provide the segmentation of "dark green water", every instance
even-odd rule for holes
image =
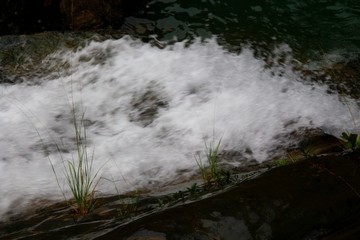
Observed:
[[[354,0],[345,1],[325,0],[307,0],[303,1],[291,0],[255,0],[251,1],[235,0],[155,0],[145,2],[142,6],[137,8],[135,13],[125,19],[125,31],[145,39],[150,35],[154,35],[161,41],[192,39],[196,37],[207,38],[216,35],[219,41],[236,49],[241,44],[247,44],[265,50],[284,43],[289,45],[295,55],[302,60],[316,59],[317,55],[324,53],[339,53],[346,56],[351,55],[357,55],[360,51],[360,1]]]

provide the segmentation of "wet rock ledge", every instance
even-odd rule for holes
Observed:
[[[40,209],[31,215],[19,217],[16,221],[0,224],[0,239],[68,239],[72,238],[81,239],[224,239],[287,239],[322,239],[326,240],[345,239],[357,239],[360,233],[360,152],[355,152],[329,154],[318,157],[312,157],[292,164],[274,168],[267,171],[256,178],[245,181],[223,189],[207,196],[193,198],[186,202],[179,202],[171,206],[143,212],[126,219],[117,216],[120,207],[115,197],[99,199],[98,209],[91,215],[82,219],[74,220],[63,205],[59,204],[46,209]],[[159,199],[149,198],[144,200],[151,204],[156,205]]]
[[[298,163],[270,170],[259,177],[242,183],[225,192],[207,199],[167,210],[138,220],[126,225],[116,228],[96,239],[115,239],[120,236],[126,239],[280,239],[356,239],[360,234],[360,156],[358,152],[345,155],[337,155],[309,159]]]

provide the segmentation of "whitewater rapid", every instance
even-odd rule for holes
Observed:
[[[337,134],[346,129],[351,131],[354,127],[349,112],[350,108],[354,118],[359,119],[359,109],[351,98],[347,98],[347,104],[343,104],[338,94],[329,94],[327,86],[302,81],[298,73],[293,72],[291,66],[279,66],[267,69],[265,62],[254,57],[253,52],[246,47],[238,54],[228,52],[213,40],[203,43],[197,41],[186,48],[183,42],[162,49],[126,37],[121,39],[93,42],[77,51],[65,50],[54,52],[50,57],[59,67],[50,75],[46,75],[36,80],[37,84],[30,84],[33,80],[28,78],[22,84],[0,85],[0,215],[33,199],[43,198],[61,200],[62,196],[51,168],[50,160],[54,165],[62,185],[64,181],[61,159],[70,159],[75,152],[71,107],[73,102],[79,116],[84,113],[89,153],[94,153],[94,169],[101,169],[100,174],[105,178],[114,179],[118,189],[125,191],[142,187],[150,187],[158,182],[165,183],[177,177],[187,177],[197,172],[195,154],[203,154],[205,142],[215,142],[222,138],[221,150],[243,152],[249,157],[258,161],[266,161],[271,150],[288,141],[280,137],[302,127],[319,128],[330,133]],[[98,190],[102,193],[116,193],[113,182],[102,180]],[[56,146],[60,146],[60,155]],[[241,163],[231,162],[236,165]]]

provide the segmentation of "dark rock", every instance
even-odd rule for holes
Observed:
[[[96,239],[116,239],[121,236],[126,239],[144,231],[166,234],[166,239],[318,239],[322,237],[326,239],[356,239],[360,230],[358,222],[360,215],[360,159],[359,154],[351,154],[346,156],[335,156],[323,158],[314,158],[292,165],[275,169],[265,173],[259,178],[242,183],[228,191],[204,200],[166,210],[160,213],[154,214],[117,228]]]
[[[128,15],[131,13],[124,11],[131,11],[135,10],[137,5],[143,4],[144,0],[34,0],[30,1],[26,0],[2,0],[0,3],[0,35],[17,34],[27,34],[46,31],[59,30],[86,30],[103,28],[104,29],[110,28],[115,29],[120,29],[124,15]]]
[[[58,7],[60,0],[34,0],[30,1],[24,0],[2,0],[0,3],[0,35],[11,34],[20,34],[38,32],[48,30],[63,29],[63,20],[61,17]]]
[[[351,96],[352,98],[359,99],[360,97],[360,80],[360,54],[357,53],[352,56],[346,56],[343,61],[336,61],[328,66],[318,70],[311,70],[297,69],[312,82],[317,82],[324,83],[329,86],[328,94],[337,93],[341,93],[343,98],[344,102],[346,102],[346,96]],[[328,59],[326,62],[330,62]]]
[[[71,0],[61,0],[60,3],[59,8],[61,15],[65,17],[66,25],[75,30],[86,29],[92,29],[107,26],[105,25],[112,26],[119,28],[123,16],[122,9],[122,0],[79,0],[75,1]]]

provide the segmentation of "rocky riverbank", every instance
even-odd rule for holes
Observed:
[[[79,239],[355,239],[360,233],[360,152],[327,152],[335,149],[336,138],[329,142],[329,136],[312,138],[314,139],[328,139],[325,145],[332,146],[326,151],[322,145],[322,155],[309,157],[303,160],[281,166],[274,161],[238,170],[238,174],[233,176],[237,179],[231,184],[221,187],[199,186],[196,178],[182,185],[172,186],[173,192],[156,196],[139,192],[134,192],[127,195],[99,198],[96,209],[90,214],[84,217],[76,217],[65,203],[45,204],[41,207],[35,207],[28,212],[15,216],[9,221],[0,224],[0,239],[68,239],[72,237]],[[312,140],[310,145],[319,147],[319,141]]]

